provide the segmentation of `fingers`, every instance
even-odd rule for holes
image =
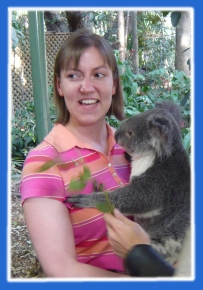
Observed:
[[[129,219],[121,213],[118,209],[114,209],[114,213],[115,217],[127,225],[131,225],[130,226],[135,223]]]
[[[125,222],[129,219],[125,217],[118,209],[114,209],[114,214],[116,218],[124,222]]]
[[[134,222],[133,222],[123,215],[118,209],[114,209],[114,217],[113,215],[108,213],[104,213],[104,219],[106,223],[107,227],[107,230],[110,227],[117,231],[124,226],[123,225],[123,224],[131,226],[133,226]]]
[[[115,224],[117,220],[112,214],[108,213],[104,213],[104,215],[103,216],[105,221],[107,225],[107,227],[114,227]]]
[[[122,240],[120,239],[125,237],[128,241],[129,243],[140,244],[138,243],[150,244],[150,238],[146,231],[138,224],[137,223],[130,220],[121,213],[116,209],[114,211],[114,216],[108,213],[104,214],[104,219],[106,222],[109,237],[113,238],[112,239],[121,241]]]

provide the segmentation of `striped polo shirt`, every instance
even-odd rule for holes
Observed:
[[[108,133],[109,151],[108,156],[96,150],[88,144],[80,142],[76,137],[61,124],[56,124],[51,131],[37,147],[29,152],[24,164],[20,187],[22,202],[29,197],[49,197],[54,198],[64,203],[69,211],[74,233],[77,258],[79,262],[90,264],[101,268],[110,270],[123,271],[123,263],[121,259],[113,253],[112,249],[108,242],[106,228],[102,213],[97,208],[77,208],[65,201],[67,197],[74,193],[89,194],[93,191],[93,180],[96,180],[98,184],[102,183],[105,190],[113,190],[128,183],[130,176],[130,166],[124,156],[124,149],[115,143],[114,134],[115,130],[106,123]],[[90,171],[92,176],[88,180],[85,187],[78,192],[70,191],[69,186],[71,180],[77,179],[84,169],[84,164]],[[41,172],[40,170],[41,166],[53,159],[54,165]]]

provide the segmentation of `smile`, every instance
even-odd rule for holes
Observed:
[[[80,104],[87,105],[91,105],[95,104],[99,102],[100,101],[96,100],[88,99],[90,100],[85,100],[79,101]]]

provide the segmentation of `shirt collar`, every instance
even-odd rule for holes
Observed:
[[[93,147],[86,143],[81,142],[80,140],[76,138],[76,136],[69,131],[66,127],[60,124],[56,124],[52,129],[48,135],[44,138],[44,140],[54,147],[58,152],[64,152],[71,149],[75,147],[90,149],[95,150]],[[108,133],[109,139],[108,137],[109,147],[109,151],[111,151],[114,146],[116,142],[114,137],[115,129],[111,127],[107,122],[106,125]]]

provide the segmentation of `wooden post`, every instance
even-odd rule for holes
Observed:
[[[31,61],[32,71],[33,91],[34,97],[34,107],[36,123],[36,130],[38,143],[41,142],[51,129],[50,110],[48,90],[47,74],[46,61],[46,51],[44,29],[44,17],[42,11],[29,11],[28,14],[29,26],[30,48]]]

